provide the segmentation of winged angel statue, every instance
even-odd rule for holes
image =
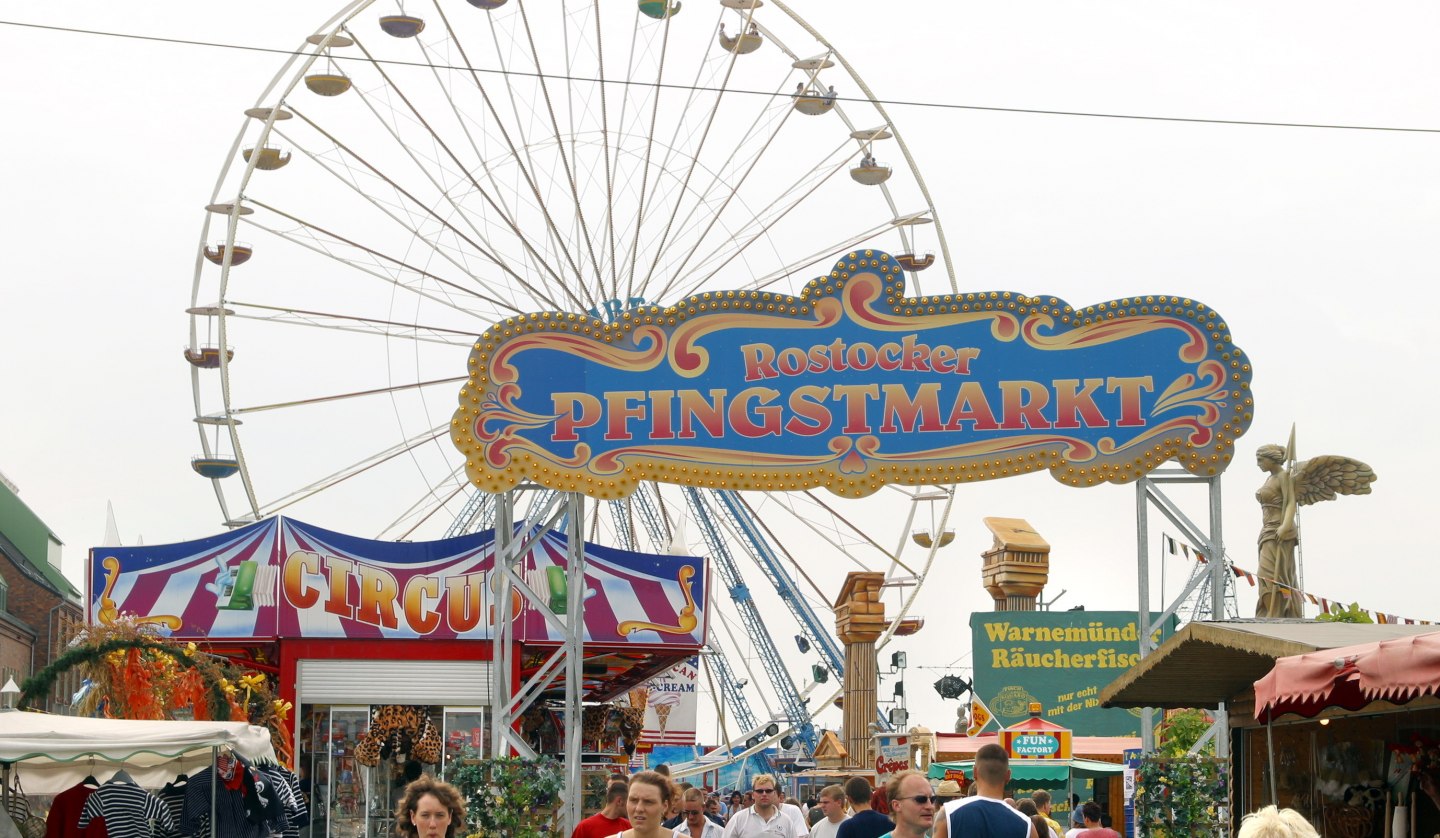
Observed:
[[[1259,564],[1260,594],[1256,612],[1256,618],[1303,617],[1297,575],[1296,551],[1299,541],[1297,510],[1299,506],[1336,499],[1337,495],[1368,494],[1377,475],[1366,463],[1343,456],[1323,455],[1296,462],[1293,429],[1288,446],[1264,445],[1257,450],[1257,465],[1270,475],[1255,495],[1262,509],[1262,527],[1259,537]]]

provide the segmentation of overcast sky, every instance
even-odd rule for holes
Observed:
[[[1255,420],[1224,480],[1224,536],[1232,560],[1252,570],[1259,518],[1253,450],[1298,428],[1299,456],[1339,453],[1367,461],[1380,476],[1371,496],[1345,498],[1304,510],[1304,582],[1308,591],[1406,617],[1440,619],[1433,590],[1430,473],[1440,454],[1432,415],[1437,347],[1431,338],[1440,210],[1440,99],[1434,95],[1440,10],[1434,3],[1250,2],[797,2],[799,13],[843,52],[879,98],[910,103],[889,106],[935,198],[961,288],[1055,295],[1079,306],[1142,293],[1176,293],[1218,309],[1254,365]],[[184,345],[195,252],[206,203],[241,119],[283,60],[281,55],[24,28],[25,23],[285,49],[333,12],[325,3],[264,0],[237,6],[164,0],[136,4],[2,1],[0,111],[6,114],[0,181],[0,393],[0,468],[66,544],[65,571],[78,582],[87,548],[103,536],[106,501],[113,501],[123,541],[168,542],[214,534],[222,523],[210,487],[187,467],[197,447]],[[967,639],[948,614],[989,607],[979,583],[979,554],[991,543],[982,516],[1024,517],[1053,545],[1050,596],[1067,590],[1055,608],[1126,609],[1136,604],[1135,492],[1130,486],[1069,490],[1039,475],[958,491],[955,538],[918,603],[933,625],[910,646],[912,666],[966,665]],[[1205,119],[1430,129],[1431,133],[1154,121],[959,109],[947,105]],[[947,727],[954,713],[916,686],[911,711],[932,726]],[[1253,613],[1254,591],[1241,582],[1240,611]],[[1189,567],[1175,560],[1167,570],[1169,591]]]

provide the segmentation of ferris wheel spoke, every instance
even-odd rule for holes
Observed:
[[[232,415],[238,415],[327,403],[368,396],[390,394],[447,384],[453,384],[467,380],[468,376],[462,375],[442,379],[414,382],[391,386],[308,398],[255,406],[233,408],[228,412]]]
[[[599,84],[598,88],[601,119],[601,130],[603,146],[604,175],[606,195],[604,224],[609,253],[610,297],[615,298],[619,296],[614,219],[615,210],[614,189],[614,170],[612,166],[608,104],[608,93],[604,59],[605,53],[602,33],[600,0],[594,0],[593,15],[595,30],[595,47]],[[624,96],[627,91],[622,91],[622,101]]]
[[[704,118],[704,127],[700,134],[698,141],[689,154],[689,161],[677,192],[677,198],[672,207],[642,287],[649,287],[656,271],[667,249],[667,244],[682,202],[698,164],[719,112],[719,107],[728,89],[729,81],[739,54],[733,51],[726,62],[724,75],[714,92],[713,100],[707,113]]]
[[[764,719],[767,720],[774,717],[775,713],[769,697],[766,691],[757,687],[765,681],[759,678],[752,665],[753,656],[745,654],[727,655],[728,658],[738,658],[746,674],[748,682],[757,686],[755,692],[759,695],[765,710]],[[746,650],[750,648],[750,644],[740,644],[735,637],[735,629],[729,616],[723,612],[717,612],[718,621],[729,643],[729,649],[736,650]]]
[[[516,141],[477,71],[466,50],[440,5],[436,1],[436,6],[453,44],[459,53],[472,81],[528,189],[545,221],[545,238],[569,267],[575,285],[580,288],[585,299],[581,304],[581,308],[598,306],[598,295],[586,285],[579,265],[567,244],[567,238],[559,229],[534,175],[538,167],[532,153],[532,144],[525,135],[519,106],[514,85],[505,84],[516,130],[520,133],[520,143]],[[505,62],[505,53],[499,41],[499,33],[492,16],[489,20],[494,54],[499,64],[502,77],[508,77],[510,71]],[[527,236],[517,227],[513,231],[527,250],[533,252],[538,263],[545,263]],[[482,165],[491,181],[495,183],[492,168],[482,159]],[[560,281],[566,288],[571,284],[567,281]]]
[[[526,241],[515,218],[471,173],[474,167],[464,163],[415,104],[411,96],[407,95],[358,39],[357,44],[391,91],[400,98],[412,117],[424,128],[433,143],[440,148],[455,167],[455,177],[465,180],[498,216],[523,245]],[[488,246],[481,246],[476,239],[486,239],[482,232],[474,228],[470,214],[463,212],[455,200],[451,190],[438,182],[429,168],[422,164],[411,149],[379,114],[369,96],[361,97],[380,123],[385,125],[400,146],[452,208],[471,228],[474,238],[462,236],[463,240],[488,258],[509,275],[528,293],[551,307],[561,307],[506,263]],[[533,248],[527,246],[526,251],[539,267],[562,289],[566,287],[559,275]],[[455,110],[453,96],[441,95],[451,106]],[[419,201],[410,193],[399,190],[419,206]],[[374,167],[370,167],[377,175],[394,184]],[[433,210],[428,210],[434,220],[443,222]],[[453,225],[446,224],[451,231],[460,235]],[[438,78],[432,65],[432,75]],[[477,155],[477,160],[483,160],[483,155]]]
[[[225,304],[236,311],[228,317],[260,322],[338,330],[389,338],[455,346],[468,346],[474,343],[474,332],[423,324],[363,317],[332,312],[324,312],[243,302],[231,300]]]
[[[691,283],[690,289],[702,287],[733,261],[745,254],[749,247],[762,239],[774,225],[778,223],[803,204],[827,181],[843,169],[846,161],[842,159],[821,177],[815,178],[808,188],[801,192],[791,200],[789,204],[782,207],[774,203],[766,210],[775,210],[772,214],[762,218],[758,218],[755,224],[749,225],[755,230],[746,238],[732,237],[730,251],[704,276]],[[788,195],[803,184],[803,181],[798,181],[783,194]],[[812,169],[811,174],[818,173],[818,169]],[[690,292],[682,290],[681,294]]]
[[[778,122],[769,137],[756,153],[752,154],[748,164],[739,178],[735,179],[726,186],[724,198],[718,208],[708,209],[708,194],[703,196],[693,204],[685,222],[688,226],[692,216],[698,213],[704,208],[708,221],[679,265],[671,271],[671,279],[660,296],[668,294],[674,284],[682,284],[688,266],[712,231],[725,215],[726,211],[762,161],[764,154],[794,112],[788,108],[786,113]],[[752,125],[752,130],[758,128],[763,116],[763,110]],[[724,183],[717,178],[711,183]]]
[[[827,267],[844,254],[873,239],[889,231],[906,229],[905,225],[893,220],[831,244],[806,256],[761,277],[754,278],[746,287],[756,289],[762,289],[818,264]]]
[[[771,543],[794,569],[811,587],[815,594],[823,600],[827,598],[821,588],[796,560],[790,550],[785,547],[784,542],[779,539],[774,531],[756,511],[747,498],[737,493],[736,497],[745,510],[750,513],[751,518],[764,533]]]
[[[470,125],[471,120],[461,111],[452,86],[441,80],[438,64],[443,62],[429,61],[431,73],[449,105],[456,124],[462,133],[489,186],[485,193],[490,203],[511,233],[521,245],[528,259],[537,271],[549,276],[559,285],[565,286],[558,271],[529,241],[529,237],[521,234],[518,219],[518,206],[512,207],[488,160],[488,156],[479,148]],[[434,0],[433,4],[445,27],[450,43],[454,45],[477,88],[481,87],[474,67],[470,64],[464,48],[438,0]],[[563,307],[539,293],[535,299],[557,309]],[[428,59],[431,54],[430,48],[417,40],[423,53]],[[516,164],[528,178],[529,174],[521,160],[516,156]],[[466,177],[474,182],[473,168],[466,168]],[[508,136],[500,125],[501,134],[509,146]],[[465,217],[470,220],[468,212]]]
[[[516,0],[535,70],[536,76],[553,133],[553,138],[573,203],[576,223],[583,238],[584,246],[595,274],[596,287],[599,288],[603,274],[596,256],[589,226],[578,190],[576,177],[570,156],[566,154],[564,134],[556,116],[547,78],[535,42],[524,0]]]
[[[421,200],[296,109],[295,114],[348,157],[354,160],[393,189],[413,206],[422,210],[430,219],[471,247],[537,299],[548,300],[548,295],[538,290],[503,259],[456,227],[428,206]],[[469,268],[455,261],[454,257],[429,237],[388,210],[351,180],[342,177],[317,155],[297,144],[307,157],[336,177],[420,241],[426,244],[434,253],[460,270],[468,277],[473,273]],[[442,280],[432,274],[426,275],[473,296],[495,301],[473,289],[448,280]],[[338,239],[343,238],[327,230],[327,234]],[[483,190],[479,190],[482,198],[487,197]],[[298,218],[290,217],[295,221],[302,223]]]
[[[360,461],[263,505],[258,506],[256,510],[257,519],[267,517],[328,489],[332,488],[410,451],[435,440],[449,432],[449,420],[442,424],[368,456]]]
[[[514,304],[445,278],[316,225],[261,201],[252,199],[252,203],[292,222],[313,235],[317,234],[372,257],[378,263],[387,264],[403,273],[407,272],[451,289],[468,297],[489,303],[498,309],[522,313]],[[445,307],[474,316],[475,312],[459,305],[453,300],[427,292],[423,288],[404,282],[397,276],[375,270],[359,262],[336,253],[318,243],[318,238],[309,242],[286,231],[247,219],[247,224],[318,253],[325,255],[351,267],[381,279],[406,292],[429,300]]]
[[[416,499],[405,511],[381,531],[381,535],[392,531],[406,521],[413,519],[413,523],[397,536],[398,541],[408,539],[437,513],[445,508],[470,486],[467,480],[462,479],[465,464],[461,463],[454,468],[442,482]],[[437,488],[447,482],[455,482],[454,488],[442,498],[438,496]]]
[[[633,220],[635,230],[634,237],[629,246],[628,266],[626,272],[626,299],[636,296],[635,273],[640,250],[640,238],[644,223],[649,193],[649,179],[652,171],[656,129],[658,122],[660,102],[664,91],[664,76],[669,47],[671,17],[667,16],[662,27],[660,52],[656,65],[653,87],[650,92],[651,102],[648,130],[644,132],[645,142],[640,182],[637,193],[637,206]]]
[[[913,574],[913,570],[900,560],[899,556],[873,539],[864,529],[856,525],[840,512],[826,499],[821,497],[813,490],[807,490],[803,493],[818,506],[846,528],[851,535],[869,545],[881,554],[888,561],[904,569]]]
[[[765,154],[795,112],[793,108],[786,109],[757,151],[747,154],[749,159],[741,177],[727,180],[720,176],[743,151],[739,145],[731,150],[730,155],[715,168],[710,182],[691,206],[681,227],[689,225],[691,215],[702,214],[710,218],[704,229],[693,241],[680,265],[671,271],[670,284],[661,292],[661,296],[667,294],[676,277],[683,275],[687,266],[715,226],[722,220],[727,209],[764,158]],[[762,105],[748,129],[741,134],[746,137],[758,136],[760,128],[771,108]],[[711,190],[718,185],[725,197],[718,208],[712,207]],[[741,32],[745,31],[753,22],[754,8],[742,16]],[[781,94],[786,83],[782,82],[770,99]]]
[[[634,16],[637,24],[630,27],[630,37],[625,76],[626,80],[636,78],[638,74],[637,51],[641,34],[645,30],[639,23],[640,12],[637,4]],[[623,136],[629,130],[627,117],[631,103],[630,87],[627,83],[622,89],[619,114],[617,120],[618,130]],[[620,298],[619,276],[625,257],[612,252],[612,270],[616,273],[614,296]],[[660,28],[662,45],[657,72],[663,72],[664,46],[668,41],[669,17]],[[614,158],[606,163],[615,170],[619,170],[623,143],[617,142],[613,150]],[[636,228],[640,227],[637,220],[643,213],[643,197],[636,209]],[[658,99],[659,87],[658,83],[648,91],[652,100]],[[613,240],[615,227],[612,206],[611,215],[607,220]],[[644,196],[644,180],[649,171],[642,171],[642,183],[636,195]],[[633,295],[633,289],[626,288],[625,298]],[[643,104],[643,92],[641,100],[636,102],[637,111]],[[633,275],[633,266],[626,274],[627,278]],[[612,251],[615,247],[612,240]]]

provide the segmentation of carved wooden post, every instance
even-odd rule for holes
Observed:
[[[993,548],[983,554],[982,579],[995,604],[995,611],[1037,611],[1037,600],[1048,578],[1050,545],[1023,519],[991,517],[982,519],[994,536]]]
[[[870,752],[871,736],[870,726],[877,718],[877,696],[878,672],[875,643],[888,625],[879,596],[885,575],[879,572],[850,572],[834,604],[837,635],[845,645],[845,662],[843,704],[843,734],[851,768],[867,767],[873,760]]]

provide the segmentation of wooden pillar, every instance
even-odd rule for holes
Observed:
[[[1023,519],[1005,518],[984,518],[984,522],[994,536],[992,548],[983,554],[982,581],[993,599],[995,611],[1037,611],[1038,600],[1048,579],[1050,545]]]
[[[843,701],[843,740],[848,753],[848,768],[858,768],[872,766],[870,725],[877,719],[878,670],[875,644],[888,625],[880,597],[884,574],[877,572],[853,572],[848,574],[844,585],[834,604],[837,635],[845,645],[845,667]]]

